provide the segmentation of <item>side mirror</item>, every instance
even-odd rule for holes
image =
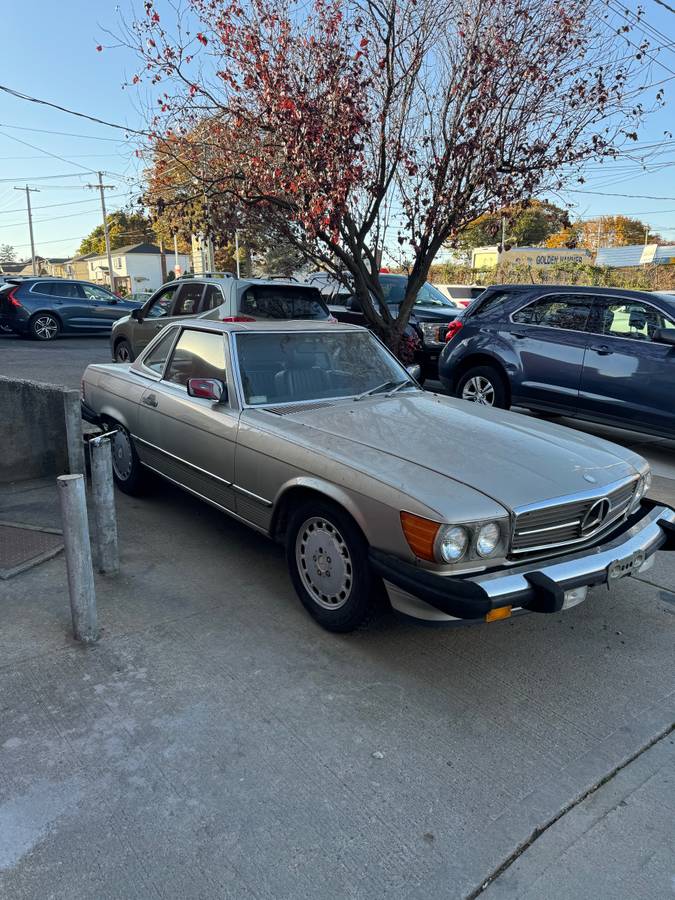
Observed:
[[[217,403],[227,401],[227,387],[223,382],[217,379],[205,378],[190,378],[187,385],[188,395],[192,397],[207,399]]]
[[[412,364],[405,367],[407,371],[411,376],[411,377],[417,381],[420,379],[421,373],[421,368],[419,364]]]
[[[652,341],[667,344],[675,347],[675,328],[655,328],[652,332]]]
[[[131,311],[131,318],[139,322],[140,324],[144,320],[141,308],[136,308]]]

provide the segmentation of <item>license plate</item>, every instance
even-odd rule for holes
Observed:
[[[645,553],[641,549],[633,553],[629,556],[613,561],[608,567],[608,580],[612,581],[635,574],[641,568],[645,561]]]

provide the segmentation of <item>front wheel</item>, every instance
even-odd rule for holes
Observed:
[[[373,616],[383,595],[383,584],[371,571],[368,559],[368,545],[362,533],[348,514],[335,504],[319,499],[304,504],[291,515],[286,534],[286,555],[292,581],[297,594],[308,612],[322,627],[331,632],[350,632],[367,623]]]
[[[43,341],[49,341],[53,340],[58,336],[60,329],[60,323],[53,315],[46,313],[40,313],[30,319],[29,326],[29,334],[33,339]]]
[[[491,366],[478,366],[470,369],[461,376],[454,395],[462,399],[484,405],[505,409],[509,406],[506,387],[501,374]]]

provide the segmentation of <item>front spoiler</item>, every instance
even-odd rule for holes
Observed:
[[[627,522],[619,534],[604,542],[573,554],[470,576],[441,575],[374,548],[370,550],[370,563],[386,582],[454,619],[482,619],[493,609],[508,606],[533,612],[552,613],[563,609],[565,592],[574,588],[607,583],[609,565],[642,552],[645,562],[659,550],[675,550],[675,509],[644,500],[640,512]]]

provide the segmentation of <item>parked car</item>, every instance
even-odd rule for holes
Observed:
[[[115,321],[135,308],[135,304],[125,301],[107,289],[89,282],[52,278],[37,277],[35,278],[9,279],[7,283],[0,287],[0,324],[14,332],[37,340],[48,341],[55,339],[60,333],[93,333],[110,331]]]
[[[89,365],[82,380],[83,416],[112,432],[113,470],[118,487],[132,494],[142,489],[148,468],[284,545],[292,582],[307,611],[329,631],[350,631],[367,620],[385,593],[395,609],[424,620],[501,620],[515,611],[557,612],[585,600],[588,587],[647,570],[657,549],[675,549],[675,510],[643,500],[651,477],[646,461],[626,448],[546,422],[533,420],[524,429],[522,416],[424,392],[383,344],[365,328],[321,322],[224,323],[198,319],[164,328],[132,365]]]
[[[408,325],[417,335],[421,344],[418,360],[421,370],[421,380],[438,378],[438,358],[444,346],[449,323],[463,314],[463,309],[430,283],[425,282],[419,292]],[[369,327],[357,296],[342,289],[336,301],[329,302],[329,310],[340,321]],[[405,295],[407,284],[407,276],[394,274],[382,274],[380,280],[386,301],[393,315],[397,315],[399,306]]]
[[[451,337],[440,359],[439,372],[444,386],[457,397],[503,408],[513,405],[585,419],[671,437],[675,436],[675,404],[672,397],[675,380],[675,299],[668,295],[610,288],[567,286],[507,286],[492,287],[467,310],[459,326],[453,326]]]
[[[291,319],[332,320],[333,318],[318,289],[312,286],[273,279],[237,279],[230,273],[209,273],[208,275],[183,277],[162,286],[149,298],[141,308],[116,323],[111,335],[111,349],[114,360],[118,362],[132,362],[158,332],[168,324],[178,320],[204,318],[227,321],[254,321],[258,319]]]
[[[153,295],[153,290],[140,290],[132,293],[127,297],[129,301],[141,306]]]
[[[468,306],[484,292],[485,287],[476,285],[454,284],[444,284],[439,286],[439,290],[460,306],[464,308]]]

